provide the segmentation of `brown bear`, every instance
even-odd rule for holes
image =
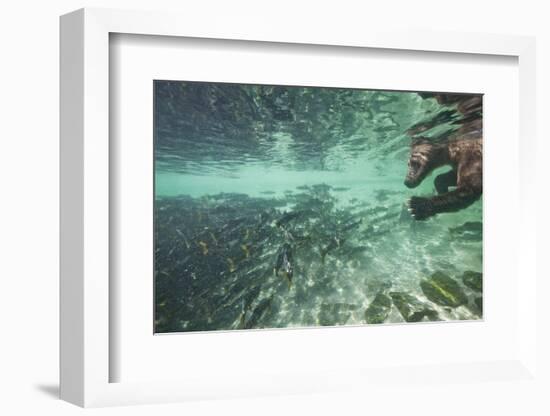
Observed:
[[[467,207],[480,198],[482,191],[482,139],[480,130],[473,129],[468,133],[443,142],[433,142],[423,138],[412,139],[411,150],[408,166],[408,172],[404,183],[408,188],[413,188],[419,185],[428,174],[438,167],[449,165],[453,167],[451,171],[439,175],[435,178],[434,183],[438,195],[430,197],[421,197],[413,196],[408,203],[408,208],[415,220],[424,220],[439,213],[454,212]],[[448,192],[448,187],[456,186],[455,190]]]

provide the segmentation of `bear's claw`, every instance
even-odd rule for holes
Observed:
[[[408,210],[411,214],[412,217],[416,220],[424,220],[435,214],[434,213],[432,204],[429,198],[419,197],[414,196],[409,199],[408,204]]]

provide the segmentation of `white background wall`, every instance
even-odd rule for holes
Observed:
[[[1,127],[0,174],[2,190],[0,209],[0,414],[76,414],[82,410],[56,400],[58,381],[58,67],[58,16],[83,6],[143,9],[179,10],[205,19],[214,14],[232,15],[245,13],[252,19],[276,20],[284,31],[285,20],[302,21],[306,31],[309,19],[326,21],[327,32],[344,25],[367,26],[373,22],[386,21],[406,27],[427,27],[444,30],[537,35],[538,42],[538,134],[549,138],[546,120],[549,114],[550,46],[549,12],[545,8],[546,1],[484,1],[478,0],[446,1],[402,0],[309,2],[287,1],[239,1],[99,0],[78,1],[60,0],[12,0],[3,2],[0,11],[0,119]],[[502,385],[503,393],[498,400],[487,400],[483,392],[470,391],[469,395],[452,398],[444,409],[430,407],[430,397],[422,396],[413,390],[396,398],[388,388],[387,394],[371,398],[368,391],[361,397],[338,394],[315,397],[293,397],[183,404],[94,410],[100,415],[148,414],[155,411],[170,414],[282,414],[286,413],[331,414],[353,413],[414,414],[549,414],[535,407],[535,400],[524,392],[517,394]],[[546,212],[548,174],[543,171],[550,146],[544,141],[539,151],[540,215]],[[548,231],[548,220],[540,218],[541,229]],[[549,293],[549,285],[544,282],[539,291]],[[550,247],[541,230],[540,243]],[[441,394],[439,386],[434,386],[432,394]],[[549,362],[542,353],[542,366]]]

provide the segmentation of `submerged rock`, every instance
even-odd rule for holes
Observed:
[[[365,319],[368,324],[379,324],[385,322],[391,310],[392,303],[391,298],[382,292],[379,292],[367,308],[365,312]]]
[[[413,296],[404,292],[391,292],[390,295],[393,302],[403,318],[407,322],[419,322],[425,317],[430,321],[439,320],[437,312],[432,309],[427,305],[423,303]]]
[[[466,304],[468,300],[463,290],[456,281],[444,273],[439,271],[433,274],[430,278],[421,281],[420,285],[423,292],[428,299],[436,304],[455,308],[462,305]]]
[[[464,284],[464,285],[477,292],[482,292],[482,273],[471,271],[465,271],[462,276],[462,280]]]
[[[483,310],[483,302],[482,297],[477,297],[474,301],[475,305],[479,308],[480,313],[482,314]]]

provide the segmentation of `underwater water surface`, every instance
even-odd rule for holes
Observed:
[[[165,81],[155,81],[155,333],[173,332],[300,327],[481,319],[482,315],[482,198],[460,211],[439,214],[422,221],[414,220],[406,206],[410,196],[435,195],[433,180],[438,174],[451,170],[449,166],[438,168],[412,190],[405,186],[412,135],[420,131],[424,138],[441,143],[460,128],[465,118],[455,104],[442,104],[427,93]]]

